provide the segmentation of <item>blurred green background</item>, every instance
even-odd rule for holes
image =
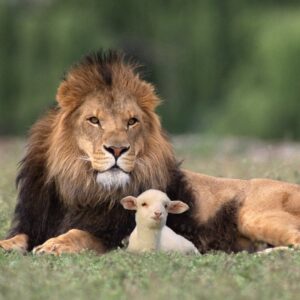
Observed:
[[[165,127],[172,133],[199,132],[211,134],[254,136],[271,139],[300,139],[300,0],[254,0],[250,1],[232,0],[154,0],[150,1],[142,0],[78,0],[0,0],[0,135],[24,134],[37,117],[53,104],[57,87],[65,70],[87,52],[101,48],[113,48],[122,49],[144,65],[144,77],[155,84],[165,104],[159,109]]]

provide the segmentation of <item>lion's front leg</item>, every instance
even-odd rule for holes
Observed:
[[[76,229],[72,229],[66,233],[50,239],[41,245],[38,246],[33,249],[33,254],[49,254],[60,255],[63,253],[77,253],[84,250],[92,250],[97,253],[101,254],[105,252],[105,248],[100,240],[89,233],[88,232]]]
[[[3,240],[0,241],[0,248],[4,249],[6,251],[11,251],[13,250],[18,251],[23,253],[27,251],[28,245],[28,236],[25,234],[18,234],[13,237],[9,239]]]

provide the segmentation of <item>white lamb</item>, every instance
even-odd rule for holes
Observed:
[[[133,252],[160,251],[168,252],[173,251],[188,254],[198,254],[199,252],[192,242],[177,234],[173,230],[166,226],[166,222],[168,213],[180,214],[189,209],[189,206],[180,200],[171,201],[166,194],[158,190],[151,189],[146,191],[136,198],[132,196],[128,196],[122,199],[121,203],[125,209],[132,210],[136,210],[135,218],[136,222],[136,226],[129,238],[129,242],[127,250]]]

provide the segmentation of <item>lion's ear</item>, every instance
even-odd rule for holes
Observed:
[[[71,90],[70,85],[70,84],[67,80],[63,80],[65,81],[62,81],[58,88],[56,96],[56,99],[59,104],[61,108],[73,110],[75,108],[80,104],[81,94],[80,90],[73,85]]]
[[[130,210],[136,210],[137,208],[136,202],[136,198],[132,196],[128,196],[124,198],[120,200],[120,202],[125,209]]]
[[[160,100],[158,96],[156,95],[154,86],[151,84],[144,81],[142,81],[139,92],[138,97],[138,101],[139,105],[143,110],[150,111],[154,111],[159,104],[160,104]]]

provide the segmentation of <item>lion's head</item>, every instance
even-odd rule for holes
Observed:
[[[67,203],[72,203],[76,200],[80,204],[93,204],[107,199],[112,203],[124,195],[136,195],[148,188],[154,188],[165,190],[169,180],[169,173],[176,164],[171,146],[166,139],[162,131],[159,119],[154,110],[158,104],[159,100],[151,84],[141,79],[134,66],[124,61],[123,56],[114,52],[90,54],[84,58],[70,70],[58,88],[57,97],[59,108],[54,115],[49,117],[52,123],[52,130],[48,140],[49,146],[47,158],[48,170],[48,180],[55,179],[61,194]]]

